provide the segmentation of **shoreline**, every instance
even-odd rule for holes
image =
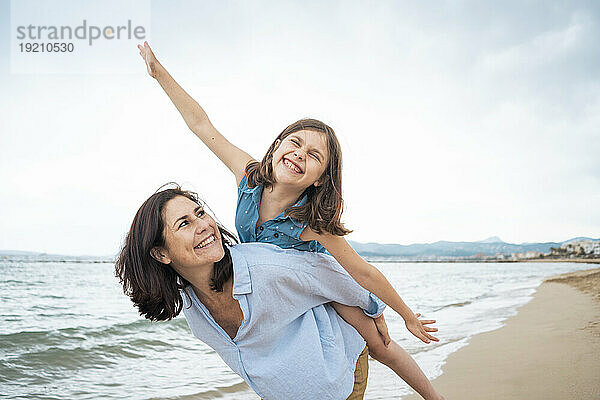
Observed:
[[[517,315],[508,318],[501,328],[472,336],[468,345],[449,355],[442,368],[442,375],[432,382],[435,388],[448,399],[507,399],[511,400],[564,399],[590,400],[600,398],[600,268],[557,275],[546,279],[537,289],[532,300],[518,309]],[[416,394],[402,397],[406,400],[422,399]]]
[[[453,260],[388,260],[390,259],[381,260],[365,258],[368,262],[377,263],[526,263],[530,262],[551,263],[572,263],[595,264],[600,264],[600,258],[588,259],[571,258],[549,259],[533,259],[511,260],[477,260],[473,259]]]

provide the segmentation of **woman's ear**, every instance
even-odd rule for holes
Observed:
[[[165,250],[160,247],[153,247],[150,251],[151,256],[158,261],[162,263],[167,265],[171,263],[171,259],[167,256]]]

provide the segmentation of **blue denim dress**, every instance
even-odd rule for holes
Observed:
[[[262,184],[253,188],[249,188],[246,182],[246,176],[244,176],[238,187],[238,197],[235,221],[236,230],[242,243],[255,242],[270,243],[278,246],[282,248],[290,248],[305,251],[327,253],[326,249],[322,245],[316,241],[304,241],[300,240],[300,236],[307,224],[306,222],[300,222],[295,219],[288,216],[283,212],[274,218],[265,222],[259,226],[256,226],[259,216],[260,203],[263,189]],[[293,206],[300,206],[305,204],[307,200],[306,194]]]

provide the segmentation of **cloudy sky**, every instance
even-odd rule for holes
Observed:
[[[600,3],[580,1],[496,2],[405,2],[391,1],[157,1],[151,3],[150,43],[160,61],[209,114],[214,125],[231,141],[259,159],[277,134],[290,123],[305,116],[321,119],[336,130],[344,152],[344,222],[353,230],[350,240],[408,244],[442,240],[473,241],[495,235],[508,242],[562,241],[577,236],[600,237],[600,54]],[[162,184],[172,180],[199,192],[226,226],[233,227],[236,190],[233,176],[189,131],[157,83],[149,77],[132,41],[130,53],[115,53],[109,61],[133,73],[10,73],[11,24],[10,1],[0,0],[0,110],[0,185],[0,248],[68,254],[115,255],[138,206]]]

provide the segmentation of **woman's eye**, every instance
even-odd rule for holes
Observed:
[[[199,210],[197,214],[198,217],[201,217],[205,215],[205,211],[203,210]]]
[[[187,225],[188,223],[188,221],[184,221],[180,224],[179,228],[181,228]]]

